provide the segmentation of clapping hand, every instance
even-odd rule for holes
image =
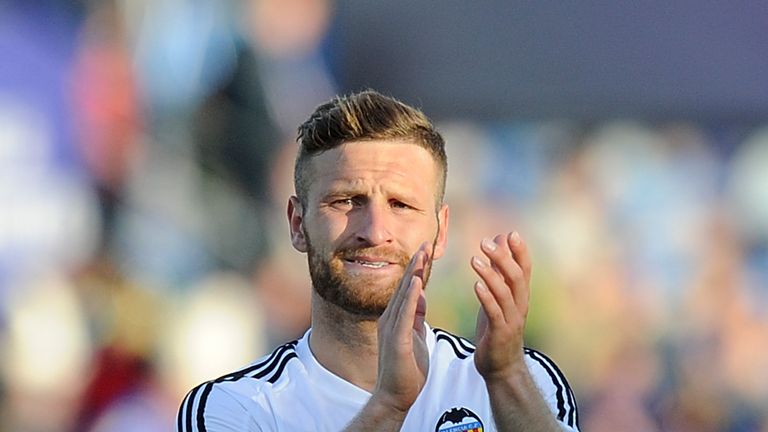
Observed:
[[[380,318],[378,324],[379,359],[377,384],[373,394],[383,405],[405,414],[415,401],[425,384],[429,365],[424,322],[426,311],[426,302],[424,296],[424,276],[429,262],[430,250],[429,243],[425,242],[412,257],[407,268],[386,309]]]
[[[481,304],[477,322],[475,362],[478,372],[488,382],[508,379],[511,375],[520,371],[525,365],[523,354],[523,334],[529,306],[531,263],[526,245],[515,231],[506,235],[497,235],[493,240],[486,238],[480,244],[485,257],[473,256],[470,264],[481,279],[475,283],[474,291]]]

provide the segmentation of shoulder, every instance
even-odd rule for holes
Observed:
[[[177,432],[232,431],[259,431],[263,429],[257,424],[261,402],[266,407],[268,396],[273,387],[286,377],[286,368],[290,361],[298,357],[295,350],[298,341],[293,341],[276,348],[272,353],[261,358],[252,364],[237,371],[203,383],[190,390],[184,398],[178,411],[176,424]]]
[[[574,430],[578,430],[578,411],[574,394],[565,376],[553,360],[542,352],[525,346],[524,353],[526,364],[542,395],[560,422]],[[448,362],[450,370],[471,371],[472,375],[476,374],[474,359],[475,345],[467,339],[439,328],[431,328],[435,338],[433,360]]]
[[[460,360],[464,360],[469,359],[475,351],[475,346],[467,339],[439,328],[432,328],[431,330],[435,338],[435,351],[438,353],[444,353],[448,356]]]
[[[575,396],[565,376],[553,360],[543,353],[537,350],[526,347],[524,350],[526,362],[531,373],[542,394],[549,404],[553,409],[554,413],[561,422],[578,431],[578,411]]]

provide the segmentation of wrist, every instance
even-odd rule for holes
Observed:
[[[555,417],[551,411],[530,371],[523,364],[523,367],[512,368],[506,373],[501,373],[483,376],[489,396],[495,422],[498,430],[554,431],[560,430]]]
[[[527,367],[524,363],[511,366],[504,370],[491,373],[487,373],[482,376],[489,392],[493,392],[502,391],[506,393],[516,390],[528,388],[527,387],[534,382]]]
[[[386,393],[379,391],[374,391],[367,404],[372,414],[380,415],[385,418],[398,419],[404,419],[411,407],[412,403],[405,403],[399,400],[395,397]]]
[[[345,432],[370,431],[399,431],[404,423],[408,409],[403,410],[398,405],[393,403],[392,398],[379,392],[374,392],[364,407],[353,420],[344,430]]]

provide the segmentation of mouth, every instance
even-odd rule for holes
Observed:
[[[400,251],[393,248],[349,248],[340,250],[336,252],[336,258],[350,274],[353,274],[382,277],[401,275],[408,264],[408,257]]]
[[[361,266],[366,268],[375,269],[380,269],[388,266],[394,263],[384,260],[374,259],[368,258],[352,258],[343,260],[348,263]]]

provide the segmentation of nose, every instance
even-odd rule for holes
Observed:
[[[371,201],[361,209],[359,225],[356,235],[358,242],[365,246],[369,246],[373,247],[393,242],[390,226],[390,216],[387,206]]]

